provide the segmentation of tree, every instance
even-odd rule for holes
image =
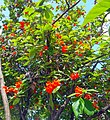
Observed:
[[[100,30],[104,19],[105,13],[102,14],[93,21],[95,22],[91,22],[82,27],[80,23],[80,18],[85,16],[85,10],[79,4],[81,0],[76,1],[74,0],[66,1],[68,0],[55,0],[51,1],[47,0],[40,0],[36,2],[29,0],[4,0],[5,6],[1,6],[1,12],[7,8],[8,8],[9,12],[9,19],[5,19],[5,15],[1,14],[1,18],[3,25],[3,30],[2,34],[0,38],[0,48],[2,63],[2,69],[5,81],[5,85],[1,89],[5,90],[9,101],[11,112],[11,119],[15,120],[41,119],[56,120],[61,119],[65,120],[82,119],[92,119],[93,117],[100,118],[109,119],[110,113],[110,96],[109,98],[110,91],[109,87],[110,83],[110,77],[109,52],[110,38],[104,35]],[[4,113],[3,107],[1,109],[1,116],[4,120]],[[1,106],[3,106],[1,102],[0,101]],[[82,1],[86,2],[85,0]]]

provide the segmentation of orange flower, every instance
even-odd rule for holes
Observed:
[[[78,8],[77,13],[80,14],[81,14],[81,12]]]
[[[9,105],[10,109],[11,109],[15,108],[14,107],[12,104],[10,107]]]
[[[73,80],[75,80],[79,78],[79,74],[77,73],[71,73],[70,78]]]
[[[52,26],[53,28],[57,28],[58,26],[54,24]]]
[[[15,89],[14,88],[13,93],[17,94],[18,92],[19,91]]]
[[[74,23],[73,26],[76,26],[76,23]]]
[[[71,20],[71,17],[69,16],[66,17],[68,18],[66,19]]]
[[[43,53],[41,50],[39,53],[40,58],[41,56],[42,58]]]
[[[2,49],[5,50],[6,50],[6,48],[3,44]]]
[[[45,88],[47,93],[51,94],[54,89],[59,86],[60,86],[60,81],[57,79],[56,78],[53,82],[47,81],[46,86]]]
[[[28,11],[24,13],[26,14],[25,15],[29,14],[28,13]]]
[[[60,40],[60,44],[61,46],[64,45],[64,41],[62,40]]]
[[[0,37],[0,41],[3,42],[4,42],[4,38]]]
[[[83,90],[84,89],[78,86],[76,86],[75,91],[76,95],[75,93],[76,97],[78,97],[82,96]]]
[[[67,52],[67,46],[62,46],[62,52],[65,53]]]
[[[20,24],[20,28],[23,29],[24,29],[25,22],[23,21],[21,21]]]
[[[3,86],[3,88],[7,94],[8,87],[7,86]]]
[[[58,33],[55,34],[57,38],[61,39],[63,37]]]
[[[77,41],[75,39],[73,43],[75,46],[77,43]]]
[[[14,90],[15,89],[11,87],[8,89],[9,92],[13,92]]]
[[[80,57],[82,57],[84,55],[80,53],[80,54],[77,55]]]
[[[12,53],[13,56],[17,54],[17,52],[15,51],[13,52]]]
[[[7,25],[3,25],[4,29],[7,30],[8,30],[8,26]]]
[[[15,37],[17,35],[15,33],[11,33],[10,35],[11,37]]]
[[[60,86],[60,81],[56,79],[52,82],[52,84],[53,88],[57,88],[55,87]]]
[[[86,93],[84,96],[84,98],[90,100],[92,97],[90,94]]]
[[[17,82],[15,84],[16,88],[20,88],[20,87],[22,83],[22,81]]]
[[[45,88],[47,93],[51,94],[53,90],[54,89],[50,86],[46,87]]]
[[[97,106],[98,102],[97,101],[93,101],[93,104],[92,104],[95,109],[98,110],[99,108],[98,104]]]
[[[44,46],[44,50],[48,50],[48,46]]]
[[[26,22],[25,25],[27,26],[31,23],[28,22]]]
[[[79,45],[83,44],[83,42],[81,41],[79,41]]]

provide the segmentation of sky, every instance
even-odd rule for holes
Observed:
[[[85,7],[86,12],[88,13],[90,10],[94,5],[94,0],[87,0],[86,4],[82,2],[79,3],[79,5],[84,5]],[[3,5],[3,1],[5,0],[0,0],[0,6]],[[9,11],[6,11],[4,12],[7,17],[8,12]],[[2,26],[2,22],[0,20],[0,26]],[[83,22],[82,18],[81,21],[82,22]],[[0,28],[0,32],[1,34],[1,30]],[[38,0],[33,0],[36,1]]]
[[[85,9],[87,12],[88,13],[91,8],[92,8],[94,4],[94,0],[87,0]],[[0,0],[0,5],[3,5],[3,0]],[[78,3],[81,5],[85,5],[86,4],[82,2]],[[7,11],[4,13],[7,14]],[[38,0],[33,0],[36,1]],[[1,22],[0,21],[0,23],[1,23]]]

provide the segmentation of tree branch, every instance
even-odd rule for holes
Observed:
[[[67,0],[65,0],[66,3],[69,9],[70,6]]]
[[[110,109],[110,105],[109,105],[105,107],[98,112],[97,112],[93,115],[86,120],[91,120],[96,117],[99,116],[104,113],[108,110]]]
[[[103,25],[105,21],[105,17],[106,18],[109,13],[110,15],[109,11],[108,14],[107,12],[103,18],[102,22],[100,23],[102,23],[101,26],[100,33],[104,32],[103,31]]]
[[[61,105],[60,109],[58,111],[55,116],[52,120],[58,120],[59,117],[69,102],[70,100],[70,98],[67,98],[64,103],[65,104]],[[74,84],[70,90],[69,94],[72,94],[74,89]]]
[[[5,116],[6,120],[11,120],[11,118],[9,106],[8,100],[5,90],[3,88],[4,84],[4,80],[1,68],[1,57],[0,60],[0,85],[2,98],[4,106],[5,112]]]
[[[68,9],[61,14],[62,15],[58,17],[52,24],[53,25],[63,17],[67,12],[78,4],[81,0],[78,0],[75,4],[70,7],[68,7]]]
[[[96,60],[98,60],[98,59],[103,57],[109,54],[104,54],[102,55],[97,57],[90,61],[88,61],[84,63],[81,64],[83,64],[80,68],[82,68],[87,64],[91,62],[91,63]],[[79,68],[78,66],[77,70],[79,70]]]
[[[93,67],[90,71],[90,72],[94,72],[94,71],[96,67],[99,62],[100,61],[96,61],[96,62],[93,66]],[[85,77],[86,78],[88,78],[90,74],[89,72]]]

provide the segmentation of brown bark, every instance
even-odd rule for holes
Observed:
[[[4,79],[1,68],[1,57],[0,60],[0,86],[2,98],[4,106],[5,114],[5,116],[6,120],[11,120],[10,110],[9,107],[8,99],[5,91],[3,88],[3,87],[5,84],[4,83]]]

